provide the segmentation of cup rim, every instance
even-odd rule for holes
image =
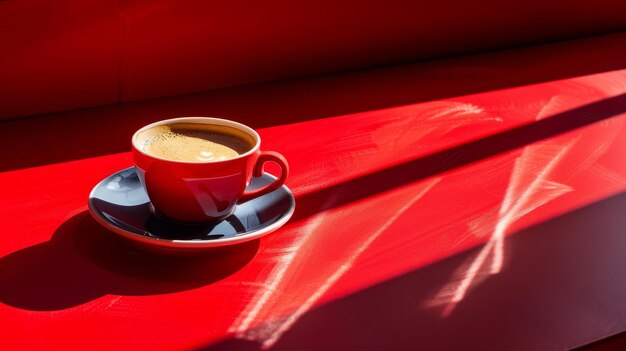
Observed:
[[[241,123],[225,119],[213,117],[208,117],[192,116],[190,117],[180,117],[162,120],[143,126],[134,133],[131,139],[133,149],[145,156],[151,158],[168,162],[198,165],[223,163],[245,158],[259,150],[261,141],[259,134],[253,129]],[[175,123],[208,124],[227,126],[237,129],[246,133],[253,137],[255,141],[255,145],[248,151],[236,157],[223,160],[207,161],[185,161],[173,160],[157,156],[144,152],[137,144],[137,140],[138,134],[144,131],[157,126],[171,124]]]

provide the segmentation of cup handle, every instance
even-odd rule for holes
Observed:
[[[239,204],[253,199],[273,191],[281,187],[286,181],[289,171],[289,167],[286,159],[280,153],[271,151],[262,151],[254,167],[253,174],[254,177],[261,177],[263,174],[264,164],[269,161],[277,163],[281,169],[280,177],[270,184],[255,190],[247,191],[242,195],[238,202]]]

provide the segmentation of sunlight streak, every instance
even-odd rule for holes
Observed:
[[[478,114],[483,113],[484,109],[479,106],[473,104],[465,103],[449,102],[448,107],[427,118],[429,120],[437,119],[444,116],[450,115],[454,115],[459,116],[459,115]]]
[[[432,180],[429,184],[401,208],[359,246],[343,264],[330,276],[326,280],[310,297],[274,331],[262,344],[262,349],[269,349],[277,342],[284,333],[290,329],[297,320],[309,310],[352,266],[361,254],[402,215],[409,209],[433,187],[441,180],[438,178]]]
[[[102,312],[106,311],[113,307],[122,297],[123,296],[117,296],[113,298],[112,298],[110,302],[108,303],[106,307],[103,308]]]
[[[321,224],[324,220],[326,212],[322,212],[309,220],[307,224],[304,226],[300,236],[293,244],[286,248],[281,249],[283,254],[278,260],[274,268],[267,279],[268,283],[264,284],[264,288],[258,295],[258,297],[253,299],[254,304],[247,307],[241,315],[244,316],[243,320],[236,319],[229,329],[229,333],[236,333],[238,337],[244,337],[244,333],[247,331],[254,320],[276,291],[283,280],[286,273],[289,269],[294,259],[303,246]],[[328,199],[322,207],[329,205],[333,199]]]
[[[557,149],[555,154],[551,155],[545,165],[539,168],[537,164],[542,164],[546,151],[550,153],[555,148],[550,144],[543,143],[526,147],[515,161],[508,185],[502,201],[494,228],[487,242],[471,262],[469,266],[465,265],[458,270],[454,276],[461,277],[460,282],[455,278],[440,290],[427,304],[431,306],[445,304],[441,317],[448,317],[465,297],[469,290],[478,284],[477,279],[480,277],[484,278],[501,272],[504,264],[504,244],[505,234],[509,227],[518,219],[529,213],[548,202],[572,190],[570,186],[546,180],[557,165],[577,142],[578,138]],[[534,177],[520,195],[518,190],[529,175]],[[488,271],[483,268],[490,257],[491,261]],[[540,196],[535,196],[541,191],[545,192]],[[538,167],[539,171],[532,171]]]
[[[424,138],[435,137],[440,137],[462,127],[474,126],[496,122],[504,122],[501,117],[489,115],[482,107],[470,103],[447,101],[441,101],[420,106],[419,110],[407,110],[406,114],[403,114],[403,118],[393,120],[374,134],[374,138],[381,149],[403,150],[415,146],[417,142],[424,142]]]

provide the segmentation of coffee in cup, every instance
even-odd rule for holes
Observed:
[[[260,136],[251,128],[239,123],[223,119],[204,117],[185,117],[161,121],[146,126],[138,130],[132,137],[133,155],[138,175],[148,195],[156,213],[172,220],[186,222],[205,222],[223,219],[233,212],[236,204],[251,200],[275,190],[283,185],[287,177],[289,168],[286,159],[278,153],[269,151],[260,151]],[[270,184],[259,189],[245,191],[253,176],[259,177],[263,175],[263,164],[269,161],[277,163],[281,169],[280,177]]]
[[[255,140],[249,135],[237,129],[228,126],[193,123],[173,123],[156,126],[143,131],[137,136],[142,151],[156,157],[169,160],[183,162],[207,162],[228,160],[239,156],[251,150],[255,144]]]

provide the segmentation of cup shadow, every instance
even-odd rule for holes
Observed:
[[[115,235],[98,224],[85,210],[64,222],[55,232],[49,241],[29,247],[0,258],[0,302],[22,309],[41,311],[61,310],[83,304],[108,294],[125,295],[153,295],[183,291],[215,283],[239,271],[256,255],[260,243],[256,240],[233,246],[189,253],[153,251],[138,248],[129,241]]]

